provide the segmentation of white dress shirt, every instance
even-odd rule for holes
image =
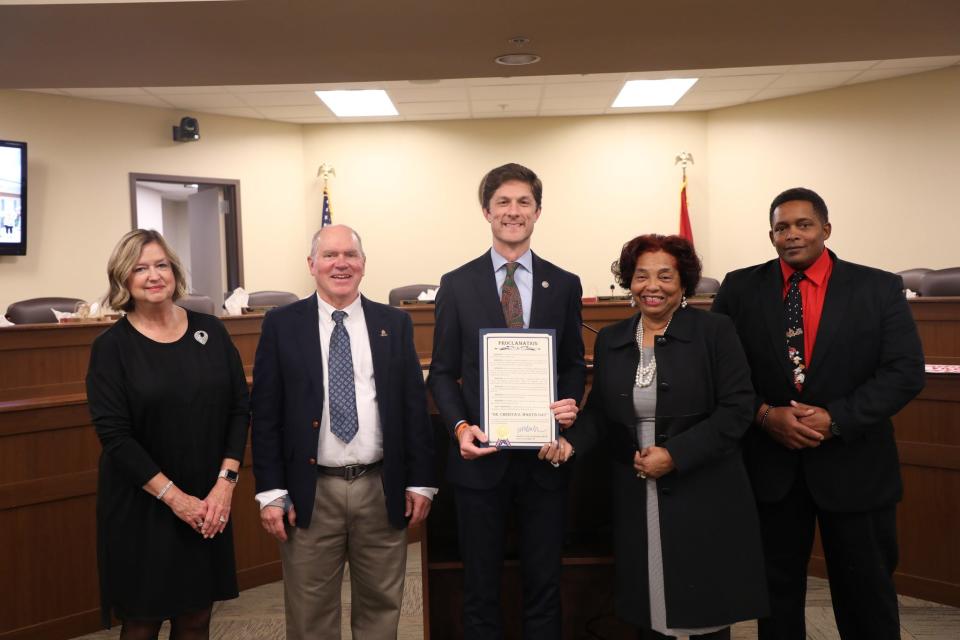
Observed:
[[[370,342],[360,296],[342,310],[348,315],[342,321],[349,336],[354,376],[354,384],[359,429],[349,444],[333,434],[330,428],[329,397],[329,368],[328,363],[330,339],[335,325],[332,314],[336,309],[317,295],[319,318],[318,326],[321,348],[321,364],[323,372],[324,396],[316,460],[318,465],[328,467],[339,467],[361,464],[370,464],[383,459],[383,439],[378,406]],[[288,493],[285,489],[275,489],[259,493],[255,496],[261,508]],[[439,489],[431,487],[407,487],[406,489],[432,499]]]

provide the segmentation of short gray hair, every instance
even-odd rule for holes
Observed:
[[[320,237],[324,229],[329,228],[332,226],[338,226],[348,229],[356,239],[360,253],[364,260],[366,259],[365,253],[363,249],[361,238],[354,228],[345,225],[329,225],[318,230],[313,235],[311,241],[310,251],[309,255],[311,259],[315,259],[318,248]]]

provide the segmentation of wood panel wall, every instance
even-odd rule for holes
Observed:
[[[95,551],[95,489],[99,445],[90,423],[83,387],[91,341],[107,327],[103,325],[27,325],[0,329],[0,640],[65,639],[95,630],[100,620]],[[896,576],[901,593],[960,606],[960,501],[960,376],[928,375],[925,392],[895,418],[906,495],[897,515],[902,559]],[[253,498],[253,483],[248,466],[243,467],[235,499],[234,526],[240,587],[247,588],[279,579],[280,569],[276,545],[260,528]],[[960,364],[960,299],[918,299],[911,302],[929,363]],[[609,555],[590,556],[589,545],[566,560],[565,579],[571,593],[592,593],[583,583],[610,574]],[[250,375],[262,317],[254,315],[224,320]],[[407,307],[414,321],[414,338],[421,358],[430,358],[434,308],[428,305]],[[430,592],[425,604],[433,614],[458,610],[452,600],[457,579],[448,569],[440,583],[424,585]],[[633,312],[624,303],[600,303],[585,306],[584,321],[596,330]],[[588,329],[583,330],[589,358],[595,335]],[[596,516],[574,512],[574,524]],[[822,560],[814,559],[812,571],[822,573]],[[441,515],[444,500],[440,499],[435,507]],[[428,565],[433,550],[424,548]]]

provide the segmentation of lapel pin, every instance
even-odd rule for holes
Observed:
[[[384,329],[381,329],[380,332],[380,337],[386,337],[388,336],[388,332]]]
[[[544,288],[549,288],[550,285],[548,281],[545,280],[541,282],[541,286]]]
[[[208,335],[204,330],[199,330],[194,333],[194,337],[196,341],[200,343],[201,345],[205,345],[208,340]]]

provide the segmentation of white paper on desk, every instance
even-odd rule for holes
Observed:
[[[435,300],[438,289],[427,289],[419,294],[417,298],[418,301],[427,302],[434,302]]]
[[[249,295],[242,287],[238,287],[233,292],[224,302],[224,307],[228,315],[237,316],[242,314],[242,309],[248,306],[249,300]]]
[[[13,323],[8,320],[7,320],[5,316],[0,315],[0,327],[12,326],[16,326]]]
[[[71,312],[62,312],[52,308],[51,309],[58,323],[67,318],[75,318],[78,314]]]

